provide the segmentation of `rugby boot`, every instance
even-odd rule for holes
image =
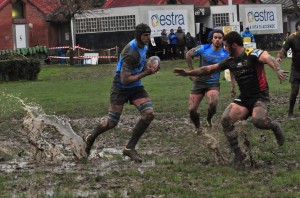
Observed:
[[[97,136],[93,135],[92,133],[88,133],[85,137],[83,137],[84,142],[86,143],[86,147],[85,151],[87,154],[88,157],[90,154],[91,149],[94,143]]]
[[[246,156],[245,152],[244,154],[240,149],[239,151],[235,153],[234,159],[232,161],[232,165],[233,167],[238,169],[243,167],[244,165],[243,161],[245,160]]]
[[[128,156],[133,161],[141,163],[143,161],[141,157],[137,152],[135,149],[128,149],[125,147],[123,151],[123,155],[126,156]]]
[[[206,118],[205,122],[205,126],[209,128],[212,128],[212,124],[211,120],[207,120]]]

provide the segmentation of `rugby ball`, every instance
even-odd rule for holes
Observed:
[[[152,67],[155,63],[156,64],[158,65],[158,70],[160,67],[160,58],[157,56],[152,56],[148,58],[147,65],[149,62]]]

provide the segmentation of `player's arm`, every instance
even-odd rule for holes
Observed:
[[[279,51],[277,55],[276,61],[277,60],[279,62],[281,62],[282,58],[287,54],[288,49],[290,49],[290,37],[288,37],[286,41],[285,41],[283,46],[282,47]]]
[[[122,66],[122,70],[120,74],[121,79],[122,83],[127,84],[129,84],[139,80],[147,76],[155,73],[158,69],[158,64],[151,65],[150,61],[146,64],[143,71],[137,74],[133,75],[131,74],[132,68],[133,70],[136,64],[137,64],[137,60],[135,60],[132,56],[128,56],[124,58],[124,61]]]
[[[190,70],[193,70],[194,68],[192,63],[193,61],[194,56],[195,58],[194,53],[196,51],[197,47],[195,48],[193,48],[187,51],[186,56],[186,58],[187,64]]]
[[[193,64],[193,58],[195,57],[194,52],[195,52],[197,48],[198,48],[200,47],[196,47],[194,48],[193,48],[187,51],[186,56],[186,58],[187,64],[190,70],[193,70],[194,69]],[[190,77],[190,81],[191,79],[192,81],[196,78],[194,77]]]
[[[220,68],[219,68],[218,64],[215,64],[211,65],[195,69],[188,71],[181,68],[176,68],[172,71],[178,76],[206,76],[215,73],[220,72]]]
[[[285,71],[281,69],[279,62],[266,51],[265,51],[260,55],[259,60],[259,61],[267,64],[277,73],[279,79],[282,80],[286,80],[287,78],[287,73],[289,72],[285,72]]]
[[[278,53],[277,56],[276,60],[279,62],[281,62],[282,59],[287,52],[287,51],[284,50],[286,49],[281,48]]]

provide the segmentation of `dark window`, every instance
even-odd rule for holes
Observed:
[[[22,2],[23,1],[17,1],[17,2],[13,4],[12,14],[12,18],[15,19],[24,19],[24,6]]]

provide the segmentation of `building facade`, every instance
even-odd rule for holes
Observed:
[[[67,29],[65,24],[53,23],[47,21],[47,15],[39,5],[39,1],[21,0],[0,0],[0,50],[7,50],[14,49],[27,48],[35,46],[46,46],[48,47],[57,46],[59,42],[60,44],[67,43],[66,41],[64,32],[71,32]]]

